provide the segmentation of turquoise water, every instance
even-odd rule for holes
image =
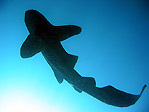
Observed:
[[[24,22],[24,15],[26,10],[31,9],[35,9],[39,11],[54,25],[71,25],[71,24],[80,26],[82,30],[81,34],[72,37],[62,42],[62,44],[68,53],[79,56],[79,58],[75,68],[81,75],[87,77],[91,76],[95,78],[98,87],[103,87],[109,85],[111,85],[126,92],[134,94],[139,94],[144,84],[149,85],[149,44],[149,33],[149,12],[147,0],[120,0],[64,0],[14,0],[0,0],[0,34],[1,32],[0,41],[0,84],[0,112],[93,112],[149,112],[149,95],[148,97],[149,89],[147,87],[141,97],[135,105],[125,108],[120,108],[108,105],[101,102],[83,92],[81,94],[77,92],[65,81],[61,84],[58,83],[51,69],[41,54],[40,52],[32,58],[24,59],[20,57],[20,48],[23,42],[29,34]]]

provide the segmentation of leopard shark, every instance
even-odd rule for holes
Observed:
[[[74,69],[76,62],[77,64],[78,56],[73,55],[66,52],[61,43],[61,41],[65,40],[75,35],[77,35],[81,33],[81,27],[74,25],[53,26],[39,11],[31,9],[32,10],[27,10],[25,13],[25,23],[27,28],[29,32],[29,34],[25,41],[23,43],[20,49],[20,56],[23,58],[29,58],[40,52],[41,52],[45,59],[52,69],[57,80],[60,84],[65,80],[70,84],[71,84],[74,89],[80,93],[82,92],[82,91],[103,102],[110,105],[118,107],[127,107],[132,105],[135,104],[142,94],[147,85],[144,85],[140,94],[136,95],[121,91],[110,85],[103,87],[96,87],[96,82],[94,78],[92,77],[83,77]]]

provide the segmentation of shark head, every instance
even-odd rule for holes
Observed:
[[[35,33],[38,27],[39,28],[45,30],[46,29],[50,29],[48,28],[53,27],[53,25],[49,23],[45,17],[39,12],[35,10],[27,10],[25,13],[25,23],[30,33]]]
[[[22,45],[20,50],[20,54],[22,58],[28,58],[33,56],[39,52],[40,52],[45,49],[46,49],[47,46],[55,43],[56,42],[62,41],[74,35],[76,35],[80,33],[81,31],[81,27],[74,25],[73,25],[55,26],[50,23],[41,13],[35,10],[27,10],[25,13],[25,23],[30,34],[29,35],[26,39]]]

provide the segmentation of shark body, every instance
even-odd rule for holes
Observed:
[[[142,94],[146,86],[145,84],[143,88],[139,95],[135,95],[124,92],[117,89],[111,86],[107,86],[102,88],[96,87],[96,82],[94,78],[90,77],[83,77],[79,74],[77,72],[74,68],[78,58],[78,56],[72,55],[67,53],[63,47],[60,42],[74,35],[80,34],[81,30],[82,29],[78,26],[72,25],[58,26],[54,26],[39,12],[35,10],[29,10],[25,12],[25,22],[28,30],[30,34],[29,34],[27,38],[22,45],[20,50],[20,54],[22,58],[27,58],[31,57],[40,52],[41,52],[44,57],[49,65],[50,65],[53,71],[58,82],[61,83],[65,80],[73,86],[75,90],[79,92],[80,93],[83,91],[97,99],[107,104],[119,107],[127,107],[131,105],[135,104]]]

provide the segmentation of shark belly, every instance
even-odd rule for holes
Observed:
[[[55,43],[57,44],[53,43],[55,44],[48,45],[46,49],[42,51],[41,50],[42,54],[50,66],[53,66],[57,68],[66,68],[67,64],[66,55],[65,51],[64,51],[57,46],[58,44],[60,47],[60,43]]]
[[[58,75],[60,75],[64,79],[71,84],[75,85],[74,83],[78,82],[78,79],[80,79],[83,77],[77,73],[74,69],[69,67],[69,64],[66,63],[68,63],[66,58],[65,60],[67,54],[64,53],[66,53],[65,51],[55,52],[56,51],[54,47],[48,47],[46,50],[42,51],[42,54],[47,62],[51,67],[54,72],[58,73]]]

